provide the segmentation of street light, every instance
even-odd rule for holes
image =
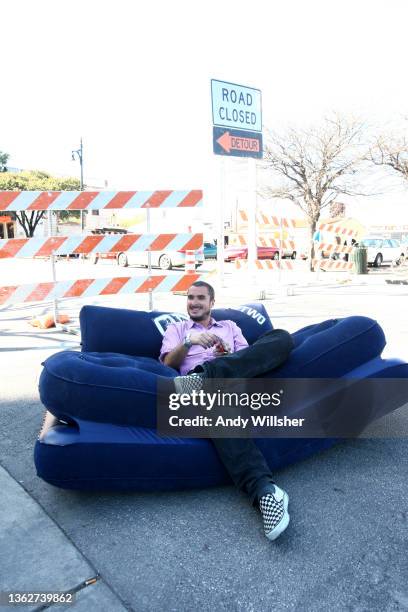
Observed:
[[[82,192],[83,188],[83,147],[82,138],[81,136],[80,143],[80,148],[76,150],[72,150],[72,160],[75,161],[76,157],[79,159],[80,165],[80,189]]]
[[[83,147],[82,136],[80,139],[80,145],[79,149],[75,150],[72,150],[72,160],[75,161],[76,157],[77,157],[80,163],[80,189],[82,192],[84,188],[83,179]],[[81,230],[84,230],[84,217],[83,210],[80,211],[81,225]]]

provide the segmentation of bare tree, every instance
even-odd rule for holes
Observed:
[[[397,172],[404,180],[408,181],[408,137],[404,134],[398,135],[394,133],[380,135],[377,139],[375,143],[370,150],[368,158],[372,163],[378,166],[385,166]]]
[[[261,191],[262,196],[291,200],[304,212],[308,220],[311,240],[311,266],[314,258],[313,236],[316,230],[322,209],[330,205],[341,195],[363,195],[357,184],[356,177],[366,157],[368,147],[363,142],[365,130],[362,122],[354,119],[348,119],[339,115],[324,119],[321,125],[304,129],[291,128],[282,135],[272,132],[268,133],[264,156],[264,169],[272,173],[271,177],[278,179],[281,184],[277,187],[273,186],[264,187]]]

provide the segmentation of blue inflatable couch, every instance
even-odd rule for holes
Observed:
[[[84,306],[80,314],[82,351],[61,351],[45,361],[39,384],[40,398],[47,411],[46,424],[35,446],[35,463],[38,475],[49,483],[62,488],[84,490],[167,490],[218,485],[231,482],[210,440],[160,436],[156,431],[156,404],[158,379],[174,378],[179,372],[158,362],[163,332],[169,323],[186,318],[184,314],[168,312],[147,312],[91,306]],[[286,363],[264,377],[279,378],[358,380],[408,379],[408,364],[396,359],[382,360],[381,355],[386,342],[382,328],[373,320],[359,315],[340,319],[332,319],[302,329],[293,334],[295,347]],[[262,438],[256,440],[273,471],[303,459],[336,443],[339,437],[322,437],[316,438]],[[372,421],[404,404],[408,398],[398,385],[383,391],[379,384],[374,392],[363,398],[361,409],[353,406],[357,435]],[[273,326],[263,304],[248,304],[235,309],[215,309],[212,314],[217,320],[230,319],[238,324],[250,344]],[[330,406],[330,411],[347,410],[347,394],[342,394],[340,403],[335,390],[326,396],[324,406]],[[321,399],[311,392],[299,408],[305,416]]]

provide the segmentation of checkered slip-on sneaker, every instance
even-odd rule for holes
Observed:
[[[180,394],[184,393],[187,394],[191,394],[194,390],[198,391],[202,389],[203,385],[204,377],[199,374],[190,374],[188,375],[175,377],[174,380],[173,378],[176,391]]]
[[[259,502],[259,506],[263,517],[265,535],[270,540],[275,540],[288,527],[290,518],[288,510],[289,497],[287,493],[275,485],[275,493],[269,493],[262,497]]]

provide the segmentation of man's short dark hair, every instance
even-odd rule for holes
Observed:
[[[206,287],[207,289],[211,300],[214,300],[215,298],[215,292],[213,287],[208,283],[204,281],[197,281],[191,284],[193,285],[190,286],[202,287]]]

